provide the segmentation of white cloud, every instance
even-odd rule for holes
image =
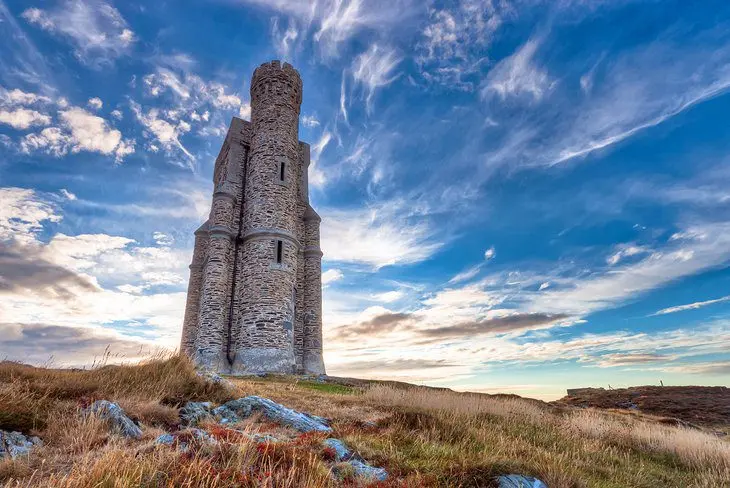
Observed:
[[[383,47],[376,44],[372,44],[367,51],[361,54],[353,60],[352,71],[352,76],[357,83],[363,86],[366,92],[366,107],[369,113],[372,111],[372,99],[375,93],[378,89],[388,85],[397,79],[400,75],[394,75],[393,72],[402,59],[395,50],[389,47]]]
[[[725,302],[730,301],[730,296],[725,296],[720,298],[676,306],[665,308],[658,311],[653,314],[653,316],[662,315],[680,312],[689,310],[693,310],[716,304]]]
[[[178,340],[185,295],[182,289],[187,273],[186,264],[189,259],[189,250],[174,249],[168,246],[140,246],[130,238],[101,234],[83,234],[74,236],[55,233],[46,245],[37,238],[42,229],[50,230],[45,224],[59,222],[62,217],[50,201],[34,191],[15,188],[1,188],[0,193],[0,242],[17,244],[9,249],[29,255],[28,263],[12,262],[3,264],[2,278],[5,286],[1,287],[0,314],[4,320],[25,325],[40,324],[102,330],[109,324],[126,324],[125,337],[148,343],[154,341],[166,347],[175,346]],[[32,264],[40,269],[49,269],[56,274],[26,275],[23,271]],[[49,282],[39,281],[44,275],[50,278],[61,276],[68,280],[62,288]],[[158,286],[172,287],[180,291],[155,291]],[[137,332],[136,326],[147,326]]]
[[[546,92],[550,90],[554,83],[546,71],[535,64],[534,57],[540,45],[537,40],[531,39],[510,56],[502,60],[489,71],[481,92],[482,98],[486,99],[495,93],[502,99],[515,96],[517,97],[526,95],[531,97],[535,102],[542,99]]]
[[[157,245],[162,246],[171,246],[174,242],[174,238],[168,234],[161,232],[157,231],[153,233],[153,238],[157,244]]]
[[[449,281],[449,284],[454,284],[470,280],[479,274],[480,271],[483,267],[483,263],[468,268],[452,277]]]
[[[21,14],[27,21],[50,33],[60,35],[69,41],[74,48],[74,53],[80,62],[97,67],[106,64],[127,53],[134,40],[134,34],[129,28],[126,21],[117,9],[102,0],[66,0],[52,10],[44,10],[37,8],[28,8]]]
[[[387,201],[371,207],[351,210],[335,209],[322,209],[322,247],[325,260],[332,262],[348,262],[365,264],[377,268],[390,265],[410,264],[422,261],[430,257],[442,246],[443,242],[437,239],[438,232],[424,216],[413,220],[414,213],[409,201]]]
[[[34,190],[10,187],[11,188],[0,188],[0,241],[19,240],[25,243],[35,240],[35,234],[42,230],[44,222],[57,223],[63,218],[57,212],[56,208],[51,202],[37,198]]]
[[[507,2],[494,2],[490,0],[459,0],[452,8],[430,8],[428,23],[421,33],[422,39],[416,46],[416,60],[421,70],[421,75],[428,81],[463,90],[472,90],[474,82],[470,77],[477,74],[488,60],[487,51],[494,35],[506,18],[511,15],[511,8]]]
[[[88,99],[87,105],[92,109],[96,110],[100,110],[103,106],[103,102],[100,98],[96,97],[95,97]]]
[[[686,228],[687,234],[699,237],[671,241],[660,250],[655,251],[639,261],[621,266],[614,266],[604,273],[595,273],[587,277],[578,277],[570,279],[562,278],[562,286],[550,289],[542,293],[534,295],[525,294],[526,304],[530,309],[548,312],[562,312],[576,314],[583,314],[611,307],[624,301],[638,298],[641,294],[667,284],[674,280],[724,265],[730,260],[730,222],[718,222],[692,225]],[[556,277],[552,282],[561,282],[561,278]]]
[[[128,155],[134,153],[135,143],[134,139],[123,139],[120,131],[109,126],[108,122],[101,117],[94,115],[79,107],[68,107],[57,112],[62,127],[48,127],[39,132],[26,135],[20,142],[21,151],[28,153],[39,151],[58,157],[63,156],[70,152],[75,153],[83,151],[100,153],[106,155],[114,155],[117,162],[121,162]]]
[[[241,105],[238,117],[246,120],[250,120],[251,116],[251,107],[249,102],[246,102]]]
[[[8,90],[4,88],[0,87],[0,105],[13,107],[14,106],[27,106],[37,104],[48,104],[52,101],[49,97],[33,93],[25,92],[19,89]]]
[[[15,129],[23,130],[35,126],[42,126],[49,125],[51,121],[50,117],[37,111],[23,108],[18,108],[11,111],[0,110],[0,124],[5,124],[9,125]]]
[[[616,246],[615,252],[606,259],[607,264],[613,266],[617,264],[622,260],[628,257],[644,254],[650,252],[650,250],[644,247],[636,245],[626,244]]]
[[[122,120],[123,116],[123,113],[119,110],[114,110],[109,114],[117,120]]]
[[[170,154],[174,149],[178,149],[184,153],[190,160],[194,160],[194,156],[187,150],[180,141],[179,138],[186,131],[184,126],[174,125],[167,121],[159,117],[160,113],[156,108],[151,109],[145,114],[139,104],[132,102],[131,107],[137,119],[149,132],[152,137]]]
[[[291,52],[293,47],[293,43],[298,39],[299,33],[296,25],[293,19],[289,20],[288,26],[284,32],[282,32],[279,26],[279,18],[277,17],[272,20],[271,34],[274,41],[274,47],[278,55],[284,59],[291,59]]]
[[[58,157],[61,157],[67,154],[71,143],[70,136],[57,127],[50,127],[44,129],[38,133],[32,133],[25,136],[20,142],[21,152],[28,153],[39,151]]]
[[[493,259],[496,255],[496,252],[494,246],[493,246],[489,248],[484,252],[484,258],[485,260],[489,260]]]
[[[332,135],[328,130],[324,130],[321,135],[319,140],[315,144],[311,146],[311,162],[309,168],[309,183],[316,187],[323,187],[327,180],[325,173],[319,168],[319,160],[322,153],[332,139]]]
[[[341,44],[351,40],[358,32],[367,31],[381,33],[389,33],[394,26],[401,25],[418,12],[422,11],[423,5],[419,2],[412,0],[324,0],[314,2],[283,0],[240,0],[241,4],[254,5],[274,11],[289,18],[289,28],[297,32],[296,36],[297,40],[311,37],[316,44],[320,55],[325,58],[339,57]],[[275,43],[280,52],[282,40],[286,33],[282,36],[281,29],[277,28],[274,34]],[[287,47],[291,48],[290,43],[294,34],[290,32]]]
[[[110,128],[107,122],[102,118],[94,115],[80,108],[71,108],[58,113],[61,119],[71,131],[72,143],[71,152],[77,152],[81,151],[98,152],[105,154],[111,154],[117,151],[123,143],[121,132],[115,129]],[[123,156],[127,150],[122,146],[120,155]]]
[[[70,201],[74,201],[77,200],[77,196],[73,193],[69,191],[66,189],[60,189],[60,194],[66,199]]]
[[[371,298],[376,301],[387,303],[392,303],[397,301],[401,299],[407,294],[402,290],[391,290],[391,291],[374,294]]]
[[[320,124],[319,120],[313,115],[303,115],[300,119],[301,123],[304,127],[313,128],[319,126]]]
[[[322,273],[322,282],[323,286],[325,286],[336,281],[341,280],[344,276],[341,270],[333,268],[326,271]]]

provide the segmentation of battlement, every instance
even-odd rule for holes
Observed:
[[[252,100],[268,95],[282,96],[286,97],[288,95],[297,106],[301,104],[302,98],[302,81],[299,72],[288,63],[281,64],[279,60],[275,60],[270,62],[262,64],[255,70],[252,78],[250,91]]]

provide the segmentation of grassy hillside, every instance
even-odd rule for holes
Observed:
[[[387,468],[390,478],[373,486],[491,486],[494,475],[514,473],[537,476],[551,487],[730,487],[730,443],[702,430],[665,425],[655,418],[552,405],[516,397],[456,393],[451,391],[359,381],[324,383],[289,377],[233,379],[231,385],[214,385],[199,377],[186,359],[174,358],[135,366],[109,366],[90,371],[47,370],[9,363],[0,363],[0,429],[36,434],[46,443],[21,459],[0,461],[0,486],[101,487],[208,487],[263,486],[279,487],[358,486],[363,482],[341,471],[334,477],[331,455],[320,443],[329,435],[317,433],[300,434],[255,415],[232,427],[208,422],[201,426],[220,442],[214,445],[193,443],[187,452],[153,444],[157,435],[179,429],[178,408],[189,400],[206,400],[218,403],[254,393],[298,410],[331,419],[333,436],[343,440],[373,464]],[[81,415],[81,409],[98,398],[116,401],[144,427],[142,440],[127,440],[113,434],[99,417]],[[273,433],[281,442],[257,442],[240,433]]]

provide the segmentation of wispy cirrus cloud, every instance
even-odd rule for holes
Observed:
[[[487,52],[495,34],[502,24],[514,14],[513,10],[507,2],[498,2],[479,0],[458,0],[450,5],[429,8],[429,19],[421,33],[421,39],[416,46],[417,54],[415,58],[420,68],[420,73],[426,81],[451,88],[471,91],[478,82],[478,75],[487,65],[490,60]]]
[[[490,70],[481,90],[483,100],[495,95],[504,100],[511,97],[529,97],[535,102],[540,101],[550,89],[554,86],[555,82],[547,72],[545,68],[539,66],[535,59],[536,53],[542,43],[537,39],[530,39],[510,56],[502,60]]]
[[[102,0],[66,0],[53,9],[46,10],[35,7],[28,8],[21,15],[29,23],[52,34],[61,36],[73,46],[75,55],[80,62],[98,68],[113,61],[117,58],[128,53],[136,37],[124,18],[116,8]]]
[[[730,301],[730,296],[725,296],[720,298],[702,301],[686,304],[664,308],[659,310],[651,315],[653,316],[670,314],[690,310],[694,310],[702,308],[708,306],[729,301]]]
[[[394,71],[403,58],[398,55],[395,49],[385,46],[381,46],[377,44],[372,44],[367,51],[359,55],[353,62],[351,69],[353,78],[356,85],[361,85],[365,91],[366,95],[366,106],[368,113],[372,112],[373,106],[372,98],[377,90],[390,84],[400,76]]]
[[[422,6],[411,0],[332,0],[310,1],[288,0],[239,0],[241,4],[254,5],[287,16],[287,29],[282,36],[281,29],[277,29],[275,38],[281,48],[286,39],[286,52],[290,47],[290,42],[297,38],[310,37],[316,45],[321,56],[325,58],[335,58],[339,56],[341,45],[359,33],[365,31],[385,33],[394,25],[406,21],[416,13],[422,11]]]

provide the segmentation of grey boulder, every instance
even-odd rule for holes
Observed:
[[[188,402],[180,410],[180,417],[183,424],[188,425],[194,425],[201,420],[209,416],[212,408],[212,403],[208,402]]]
[[[14,459],[19,456],[27,455],[33,447],[43,444],[38,437],[28,437],[18,432],[10,432],[0,430],[0,459],[7,457]]]
[[[126,415],[123,409],[116,403],[105,400],[100,400],[93,403],[85,412],[94,414],[109,422],[116,431],[122,436],[139,440],[142,436],[142,431],[140,427]]]
[[[228,402],[212,411],[222,423],[231,423],[247,417],[256,411],[260,412],[269,419],[283,425],[289,426],[301,432],[319,431],[324,432],[331,432],[331,428],[326,424],[326,420],[320,417],[313,416],[290,409],[271,400],[257,396],[249,396]]]
[[[364,462],[356,460],[352,460],[348,462],[354,469],[356,475],[370,480],[385,481],[388,477],[387,471],[383,468],[379,468],[371,466]]]
[[[513,475],[504,475],[497,478],[499,488],[548,488],[546,484],[537,478],[511,474]]]
[[[332,449],[335,453],[335,461],[339,462],[347,460],[353,458],[353,453],[341,440],[333,438],[329,438],[322,442],[327,447]]]

